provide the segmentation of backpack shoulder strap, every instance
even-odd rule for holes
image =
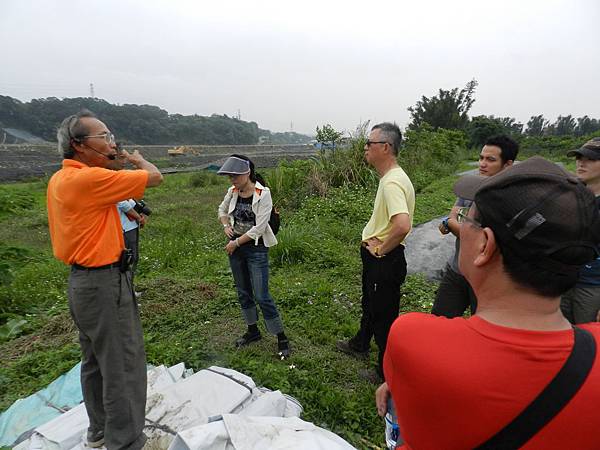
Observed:
[[[593,335],[588,331],[574,326],[574,343],[571,353],[563,366],[557,374],[545,388],[523,411],[506,426],[490,439],[476,448],[476,450],[501,450],[518,449],[526,443],[561,411],[581,388],[592,368],[596,354],[596,343]]]

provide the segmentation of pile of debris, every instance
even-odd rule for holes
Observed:
[[[171,367],[160,366],[149,369],[145,434],[149,437],[145,448],[177,450],[240,450],[263,449],[349,450],[354,448],[340,437],[331,432],[300,419],[303,408],[297,400],[280,392],[257,386],[251,378],[235,370],[213,366],[195,373],[180,363]],[[85,449],[88,420],[79,383],[80,363],[66,374],[61,376],[46,388],[27,398],[19,400],[0,416],[0,446],[12,446],[17,450],[34,449]]]

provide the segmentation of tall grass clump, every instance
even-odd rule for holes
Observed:
[[[301,160],[290,162],[285,160],[280,162],[277,167],[262,174],[265,178],[265,180],[271,191],[273,199],[273,204],[277,207],[284,207],[288,209],[297,209],[308,194],[306,187],[306,180],[307,174],[311,169],[311,162],[306,160]]]
[[[342,148],[322,149],[314,159],[311,171],[308,176],[307,182],[310,193],[319,195],[323,197],[327,196],[332,188],[351,186],[372,187],[377,186],[377,176],[368,166],[364,158],[364,148],[367,138],[369,120],[360,124],[352,135],[349,145]]]
[[[305,199],[312,196],[327,197],[334,188],[353,186],[366,187],[372,188],[376,187],[378,178],[375,172],[370,169],[364,159],[364,147],[366,140],[366,131],[369,122],[363,122],[352,135],[349,145],[330,149],[321,149],[318,154],[307,161],[283,162],[268,175],[267,181],[273,192],[274,204],[298,209]]]

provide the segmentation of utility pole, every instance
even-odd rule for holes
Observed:
[[[95,99],[94,87],[93,83],[90,83],[90,97],[93,99]]]
[[[291,121],[290,124],[290,131],[293,132],[293,121]]]

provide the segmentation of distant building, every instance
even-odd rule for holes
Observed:
[[[46,144],[46,141],[26,131],[10,128],[0,128],[0,144]]]

